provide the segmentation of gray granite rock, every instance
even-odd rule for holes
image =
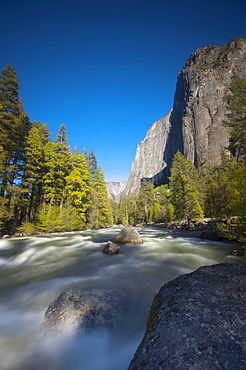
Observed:
[[[139,244],[143,243],[143,242],[138,232],[134,229],[130,227],[124,227],[120,232],[113,240],[113,242],[128,243]]]
[[[45,314],[44,319],[41,325],[41,333],[53,333],[62,330],[66,330],[71,331],[84,329],[85,330],[98,330],[107,329],[114,330],[123,327],[125,314],[126,304],[125,297],[121,295],[121,293],[116,290],[98,290],[88,291],[71,290],[62,293],[54,302],[50,304]]]
[[[183,275],[172,281],[162,286],[159,292],[154,299],[150,310],[145,334],[130,365],[128,370],[147,369],[151,370],[156,369],[187,369],[191,370],[226,369],[231,370],[246,369],[246,266],[234,264],[219,264],[211,266],[204,266],[192,273]]]
[[[108,182],[106,183],[106,187],[109,198],[113,199],[114,201],[119,202],[120,200],[120,198],[125,189],[127,182],[125,181],[120,181],[118,182]]]
[[[229,86],[235,73],[244,78],[246,67],[246,37],[240,37],[230,41],[227,45],[209,46],[199,49],[193,52],[178,75],[173,108],[165,117],[157,121],[150,127],[144,140],[138,145],[125,192],[126,195],[137,193],[140,187],[141,180],[146,179],[153,182],[157,186],[167,182],[174,154],[179,150],[183,153],[185,157],[193,162],[199,171],[205,167],[219,164],[221,160],[221,149],[228,146],[229,133],[223,122],[226,118]]]
[[[112,242],[110,241],[108,241],[105,246],[103,250],[103,253],[113,255],[111,254],[116,254],[120,253],[120,247]]]

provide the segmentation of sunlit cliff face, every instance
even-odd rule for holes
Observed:
[[[188,59],[178,76],[174,100],[173,110],[168,115],[154,123],[149,130],[145,138],[138,146],[126,189],[127,194],[138,192],[141,180],[146,178],[159,185],[167,182],[173,157],[178,150],[183,153],[186,159],[190,159],[195,165],[199,171],[205,167],[219,164],[221,159],[221,150],[227,147],[229,138],[228,130],[223,123],[228,112],[227,106],[229,87],[232,77],[236,74],[244,78],[246,67],[246,38],[239,38],[231,41],[228,45],[210,46],[196,50]]]

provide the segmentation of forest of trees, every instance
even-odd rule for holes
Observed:
[[[24,111],[19,94],[18,80],[15,72],[11,65],[7,65],[2,71],[0,78],[0,164],[1,172],[0,195],[0,226],[3,233],[11,234],[18,229],[26,233],[74,230],[85,226],[97,228],[112,224],[112,218],[107,195],[106,185],[102,171],[98,166],[96,158],[93,152],[79,154],[76,148],[70,153],[65,125],[61,124],[54,140],[52,142],[47,126],[37,121],[31,122]]]
[[[11,65],[6,65],[0,76],[0,164],[1,172],[0,195],[0,226],[2,233],[12,234],[17,231],[27,233],[77,230],[85,227],[98,228],[114,224],[135,225],[158,223],[166,223],[176,220],[184,220],[188,225],[192,220],[207,217],[219,220],[225,219],[229,221],[222,226],[224,235],[230,238],[246,241],[246,231],[246,80],[235,76],[231,84],[228,99],[228,111],[227,120],[223,123],[228,127],[230,134],[229,148],[222,148],[220,165],[209,167],[198,173],[194,165],[179,152],[174,156],[168,184],[154,188],[152,183],[143,181],[138,195],[122,196],[119,204],[108,198],[103,174],[92,151],[79,154],[76,148],[71,152],[69,148],[66,127],[61,123],[55,138],[51,140],[47,126],[37,121],[31,122],[24,111],[19,94],[18,79]]]

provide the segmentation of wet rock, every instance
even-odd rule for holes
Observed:
[[[233,255],[241,257],[246,258],[246,245],[244,246],[242,246],[232,251],[232,253]]]
[[[117,290],[98,290],[88,291],[70,290],[62,293],[54,302],[50,304],[45,314],[44,319],[41,325],[41,333],[52,333],[61,330],[65,330],[72,331],[81,329],[90,330],[96,330],[109,329],[114,330],[124,326],[124,315],[126,307],[124,296]]]
[[[120,232],[113,240],[113,242],[130,243],[138,244],[143,243],[143,242],[138,232],[134,229],[130,227],[124,227]]]
[[[137,350],[128,370],[147,369],[190,369],[194,370],[209,369],[246,369],[246,338],[245,334],[246,312],[246,266],[222,263],[217,265],[201,267],[193,273],[182,275],[176,279],[162,286],[159,292],[154,299],[149,314],[145,335]]]
[[[112,242],[110,241],[108,241],[103,250],[103,253],[113,255],[111,254],[116,254],[120,253],[120,247]]]
[[[204,230],[201,232],[200,237],[201,239],[205,239],[213,241],[219,241],[223,240],[223,236],[222,236],[220,231],[218,229],[215,222],[209,222]]]

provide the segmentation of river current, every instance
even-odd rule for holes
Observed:
[[[200,239],[192,233],[150,228],[137,228],[144,242],[140,245],[122,245],[120,255],[105,255],[102,251],[107,241],[112,239],[120,230],[120,226],[106,229],[16,238],[4,239],[0,240],[0,359],[0,370],[9,370],[126,370],[143,335],[151,302],[162,285],[182,274],[191,272],[204,265],[210,265],[223,262],[246,264],[246,261],[230,254],[235,245],[227,242],[211,242]],[[119,290],[127,296],[130,309],[127,315],[125,328],[116,335],[108,332],[83,335],[78,339],[70,333],[63,333],[59,335],[41,336],[39,329],[48,305],[58,297],[61,292],[70,289],[90,290],[95,289],[112,289]]]

